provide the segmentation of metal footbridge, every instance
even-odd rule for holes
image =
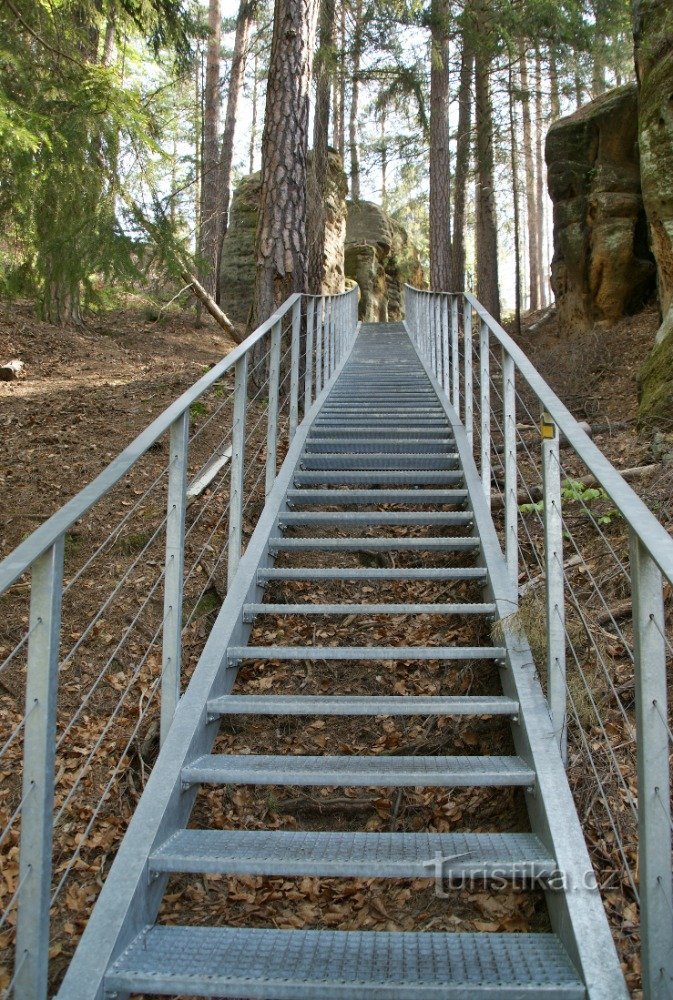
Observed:
[[[166,567],[162,675],[162,747],[57,994],[63,1000],[159,995],[246,998],[299,998],[602,997],[629,995],[566,770],[568,739],[563,559],[563,530],[558,426],[573,432],[587,462],[596,462],[571,417],[536,374],[522,373],[542,396],[545,573],[542,580],[548,660],[537,667],[524,629],[514,621],[521,596],[516,411],[531,398],[515,396],[513,374],[523,355],[474,299],[408,291],[406,324],[357,325],[353,294],[322,300],[294,298],[227,363],[235,370],[229,451],[228,590],[188,685],[180,691],[180,631],[171,630],[169,612],[182,595],[188,463],[186,458],[188,397],[143,442],[170,429]],[[204,925],[198,910],[177,925],[160,914],[169,879],[187,875],[436,880],[450,912],[452,885],[465,877],[543,892],[546,912],[535,932],[403,930],[394,931]],[[220,785],[233,795],[237,788],[520,789],[526,820],[505,831],[502,825],[434,832],[431,824],[395,832],[355,829],[331,815],[332,829],[251,829],[204,821],[203,792]],[[328,744],[321,755],[221,752],[217,740],[222,721],[247,716],[370,717],[373,744],[386,717],[500,719],[509,753],[494,753],[490,745],[438,755],[342,754]],[[663,916],[670,903],[670,811],[661,818],[668,785],[668,733],[648,715],[648,698],[665,707],[665,670],[638,701],[640,897],[646,996],[667,996],[670,983],[670,928]],[[632,565],[640,568],[633,595],[634,645],[655,673],[666,661],[661,610],[661,571],[671,570],[671,540],[601,455],[604,487],[637,523],[632,530]],[[268,401],[262,466],[267,496],[245,545],[246,403],[253,393],[254,348],[268,341],[263,390]],[[35,916],[48,899],[50,877],[41,897],[25,897],[18,921],[16,997],[46,996],[48,929],[34,927]],[[428,696],[381,693],[354,694],[339,690],[339,670],[356,665],[364,678],[420,665],[440,681]],[[273,614],[279,634],[297,618],[327,623],[310,645],[254,644],[256,621]],[[395,623],[429,616],[441,637],[458,621],[474,644],[401,645]],[[273,672],[290,662],[338,678],[326,694],[286,693]],[[345,646],[329,637],[329,622],[371,620],[392,622],[381,639]],[[43,588],[33,605],[57,604],[45,551],[34,578]],[[484,693],[463,693],[454,680],[467,663],[486,680]],[[271,679],[261,694],[242,690],[236,678],[243,666]],[[52,805],[44,801],[32,818],[51,847]],[[500,410],[496,412],[490,336],[510,349],[497,354]],[[495,457],[502,465],[502,503],[494,504]],[[47,642],[39,652],[46,667],[59,659]],[[321,595],[319,604],[305,601],[306,584]],[[656,782],[656,809],[648,799],[648,782]],[[283,432],[288,446],[282,464],[278,452]],[[476,316],[480,334],[473,344],[472,323]],[[645,728],[652,742],[642,751]]]

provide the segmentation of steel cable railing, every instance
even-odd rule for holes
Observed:
[[[673,661],[671,602],[673,579],[673,541],[540,376],[516,344],[473,296],[425,292],[406,286],[406,326],[421,355],[465,426],[519,604],[504,626],[525,632],[547,696],[556,740],[564,760],[617,945],[631,988],[643,987],[646,997],[667,997],[673,989],[673,891],[671,883],[671,819],[670,794],[673,729],[668,701],[669,671]]]
[[[211,624],[298,426],[348,352],[357,330],[357,289],[332,297],[291,296],[267,322],[208,372],[163,413],[88,486],[0,563],[0,598],[3,610],[0,662],[0,995],[42,998],[77,939],[102,882],[103,871],[120,840],[177,703],[206,639],[206,627]],[[55,969],[47,967],[50,950]]]

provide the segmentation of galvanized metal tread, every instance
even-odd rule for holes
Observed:
[[[332,568],[296,567],[298,568],[263,568],[258,571],[257,578],[260,583],[269,580],[347,580],[485,580],[487,575],[484,567],[436,568],[432,567],[420,569],[412,568]]]
[[[182,780],[187,785],[197,783],[361,787],[447,787],[534,786],[536,772],[519,757],[494,755],[478,756],[304,756],[212,754],[199,757],[182,769]]]
[[[164,843],[150,858],[150,870],[160,872],[332,877],[413,878],[426,876],[447,879],[458,876],[515,878],[540,878],[556,873],[557,865],[551,853],[534,834],[526,833],[418,833],[263,831],[181,830]]]
[[[450,490],[434,489],[355,489],[351,490],[341,489],[317,489],[303,488],[288,490],[286,497],[288,504],[323,504],[332,506],[387,503],[415,505],[429,503],[435,505],[459,504],[468,501],[468,490],[459,488]]]
[[[331,551],[345,550],[349,551],[370,550],[393,551],[397,550],[420,551],[473,551],[479,547],[479,539],[474,537],[380,537],[360,536],[338,537],[294,537],[272,536],[269,540],[269,548],[271,552],[291,550],[298,551],[324,550]]]
[[[433,512],[342,512],[332,512],[318,511],[296,512],[289,511],[279,515],[278,521],[282,526],[309,525],[334,525],[341,527],[356,525],[385,526],[446,526],[471,524],[474,513],[470,510],[463,511]]]
[[[389,455],[408,452],[412,449],[417,454],[435,453],[438,447],[444,447],[448,449],[456,444],[452,438],[446,437],[429,440],[425,439],[405,437],[395,438],[360,439],[351,437],[329,437],[317,436],[308,439],[304,452],[309,453],[336,454],[342,453],[373,454],[384,454]]]
[[[432,603],[406,604],[393,603],[333,604],[302,604],[260,603],[244,605],[243,613],[244,621],[250,621],[257,615],[424,615],[454,616],[467,615],[489,615],[495,613],[495,603],[454,603],[450,604]]]
[[[377,454],[352,452],[347,454],[333,453],[305,453],[300,460],[299,469],[312,471],[409,471],[436,471],[458,468],[459,462],[457,454],[449,452],[440,452],[424,454],[412,453]]]
[[[400,660],[409,661],[456,661],[490,659],[503,659],[505,655],[504,647],[488,646],[405,647],[363,646],[358,647],[344,646],[250,646],[238,647],[232,646],[227,649],[227,657],[229,664],[247,660],[323,660],[368,661]]]
[[[524,996],[580,1000],[586,993],[562,945],[553,934],[482,934],[312,930],[290,931],[256,928],[156,926],[146,928],[133,940],[105,975],[105,990],[136,993],[288,1000],[327,998],[331,1000],[445,1000],[449,998],[519,998]]]
[[[449,715],[458,716],[504,715],[515,716],[520,712],[518,702],[503,696],[370,696],[344,695],[340,696],[256,695],[225,695],[208,701],[208,716],[250,714],[254,715],[379,716]]]
[[[459,471],[448,471],[436,472],[428,470],[401,470],[371,469],[373,470],[337,471],[326,470],[304,471],[295,471],[293,479],[296,485],[304,483],[309,484],[332,483],[338,485],[348,485],[356,483],[378,483],[382,485],[390,483],[399,483],[416,484],[421,486],[433,483],[444,485],[463,482],[463,473]]]

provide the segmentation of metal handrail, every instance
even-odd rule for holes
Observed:
[[[494,455],[505,477],[500,491],[505,521],[501,533],[514,613],[519,599],[519,560],[528,569],[519,544],[519,481],[526,487],[526,466],[518,462],[517,398],[535,420],[516,387],[517,372],[541,406],[540,453],[542,500],[537,514],[545,535],[538,560],[542,574],[536,578],[544,593],[543,619],[546,629],[546,674],[547,698],[555,740],[565,763],[567,759],[568,703],[584,746],[588,745],[567,680],[566,657],[570,652],[580,672],[573,641],[566,624],[566,608],[579,607],[564,561],[563,549],[567,528],[564,519],[560,441],[561,435],[600,485],[628,526],[629,558],[616,560],[631,586],[633,641],[629,654],[634,666],[635,720],[638,795],[632,809],[637,817],[638,880],[627,866],[630,884],[639,881],[642,977],[645,996],[662,1000],[673,992],[673,887],[671,875],[671,818],[669,757],[673,734],[667,720],[667,650],[673,651],[666,633],[663,577],[673,584],[673,539],[577,422],[515,342],[472,294],[420,290],[406,285],[406,327],[419,352],[465,428],[479,470],[487,505],[492,505],[492,463]],[[622,790],[629,794],[612,748],[610,753]],[[500,358],[491,349],[491,335],[500,349]],[[477,318],[478,332],[473,341],[473,316]],[[493,448],[493,433],[501,442],[499,450]],[[532,454],[523,441],[529,465]]]
[[[43,1000],[47,993],[55,760],[65,542],[67,532],[122,479],[163,435],[169,434],[165,516],[152,538],[156,538],[165,524],[165,563],[155,589],[163,577],[163,615],[155,635],[161,635],[161,672],[157,681],[161,694],[161,743],[165,739],[181,694],[181,676],[187,479],[190,448],[190,407],[230,371],[235,373],[231,423],[230,476],[227,506],[228,530],[228,582],[235,577],[243,549],[246,478],[246,411],[248,407],[249,357],[262,340],[268,344],[268,354],[256,364],[267,366],[268,405],[262,419],[266,420],[266,438],[257,453],[265,447],[265,490],[267,497],[276,479],[281,435],[291,444],[296,434],[301,410],[304,416],[327,385],[350,348],[357,331],[357,291],[356,287],[333,296],[291,295],[259,328],[197,381],[145,428],[103,471],[0,562],[0,597],[25,573],[30,571],[30,612],[27,633],[17,646],[27,648],[26,709],[22,725],[24,743],[23,766],[23,796],[11,820],[21,817],[18,887],[9,905],[17,904],[15,973],[11,985],[15,995],[30,1000]],[[287,419],[280,420],[283,405],[287,408]],[[281,355],[284,336],[289,346]],[[283,358],[289,357],[282,379]]]

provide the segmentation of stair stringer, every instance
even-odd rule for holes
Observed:
[[[569,889],[545,889],[545,895],[552,926],[584,980],[590,1000],[626,1000],[629,996],[599,891],[560,753],[555,741],[551,718],[526,636],[504,626],[502,641],[507,653],[501,672],[503,694],[518,701],[520,708],[519,720],[511,725],[516,752],[536,770],[536,785],[534,791],[526,791],[525,796],[532,831],[550,848]],[[496,620],[504,622],[518,608],[518,592],[510,576],[464,426],[447,400],[440,385],[419,353],[419,358],[435,390],[453,429],[474,516],[473,533],[479,538],[482,561],[487,570],[486,598],[496,604]]]
[[[146,926],[155,922],[169,876],[149,873],[149,859],[153,851],[179,830],[187,826],[200,785],[182,786],[181,770],[196,758],[210,753],[219,729],[220,718],[208,720],[207,701],[231,692],[239,667],[227,665],[227,649],[231,646],[245,646],[253,626],[243,620],[243,605],[262,601],[264,585],[258,581],[258,571],[273,566],[274,557],[268,544],[279,518],[288,508],[286,498],[313,423],[353,349],[355,339],[300,425],[263,509],[185,693],[179,701],[171,727],[55,1000],[105,1000],[105,973],[117,957]],[[118,992],[114,1000],[126,1000]]]

